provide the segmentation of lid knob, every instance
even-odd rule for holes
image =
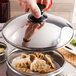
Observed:
[[[28,17],[29,21],[33,22],[34,23],[40,23],[40,24],[45,21],[47,20],[47,15],[43,15],[43,13],[44,13],[46,8],[44,4],[43,5],[39,3],[38,2],[38,6],[40,9],[41,13],[41,17],[39,18],[35,18],[31,13]]]

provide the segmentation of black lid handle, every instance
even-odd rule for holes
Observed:
[[[46,6],[43,4],[37,3],[39,4],[37,4],[40,9],[41,13],[41,15],[45,12]]]

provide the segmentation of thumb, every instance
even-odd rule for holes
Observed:
[[[37,4],[34,0],[31,1],[33,2],[29,2],[29,7],[31,10],[31,11],[34,16],[34,17],[39,18],[40,18],[41,14],[40,10]]]

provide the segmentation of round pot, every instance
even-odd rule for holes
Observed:
[[[14,76],[52,76],[59,75],[62,71],[63,73],[65,62],[65,60],[62,54],[61,55],[58,51],[46,52],[42,52],[42,53],[51,55],[51,56],[54,60],[58,67],[59,68],[55,71],[48,73],[43,74],[35,73],[26,73],[25,71],[25,73],[18,70],[14,68],[11,64],[12,60],[18,56],[20,56],[21,53],[26,53],[27,54],[34,53],[32,51],[28,51],[28,52],[24,50],[22,50],[14,49],[9,55],[6,62],[7,62],[7,76],[11,76],[9,75]]]

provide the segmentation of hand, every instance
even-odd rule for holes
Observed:
[[[26,30],[24,38],[28,40],[31,40],[31,37],[41,29],[44,25],[44,22],[41,26],[39,23],[34,23],[30,22],[27,24],[28,26]]]
[[[41,3],[42,5],[42,3],[46,5],[46,7],[48,7],[50,3],[50,0],[19,0],[20,2],[24,2],[25,6],[25,11],[28,12],[30,8],[31,10],[31,11],[34,16],[34,17],[39,18],[40,18],[41,14],[39,7],[38,8],[37,3]]]
[[[30,22],[29,21],[28,26],[25,32],[24,39],[31,40],[32,36],[36,34],[44,25],[44,22],[41,26],[39,23],[34,23]],[[22,42],[23,46],[27,46],[29,42],[23,42],[23,44]]]

